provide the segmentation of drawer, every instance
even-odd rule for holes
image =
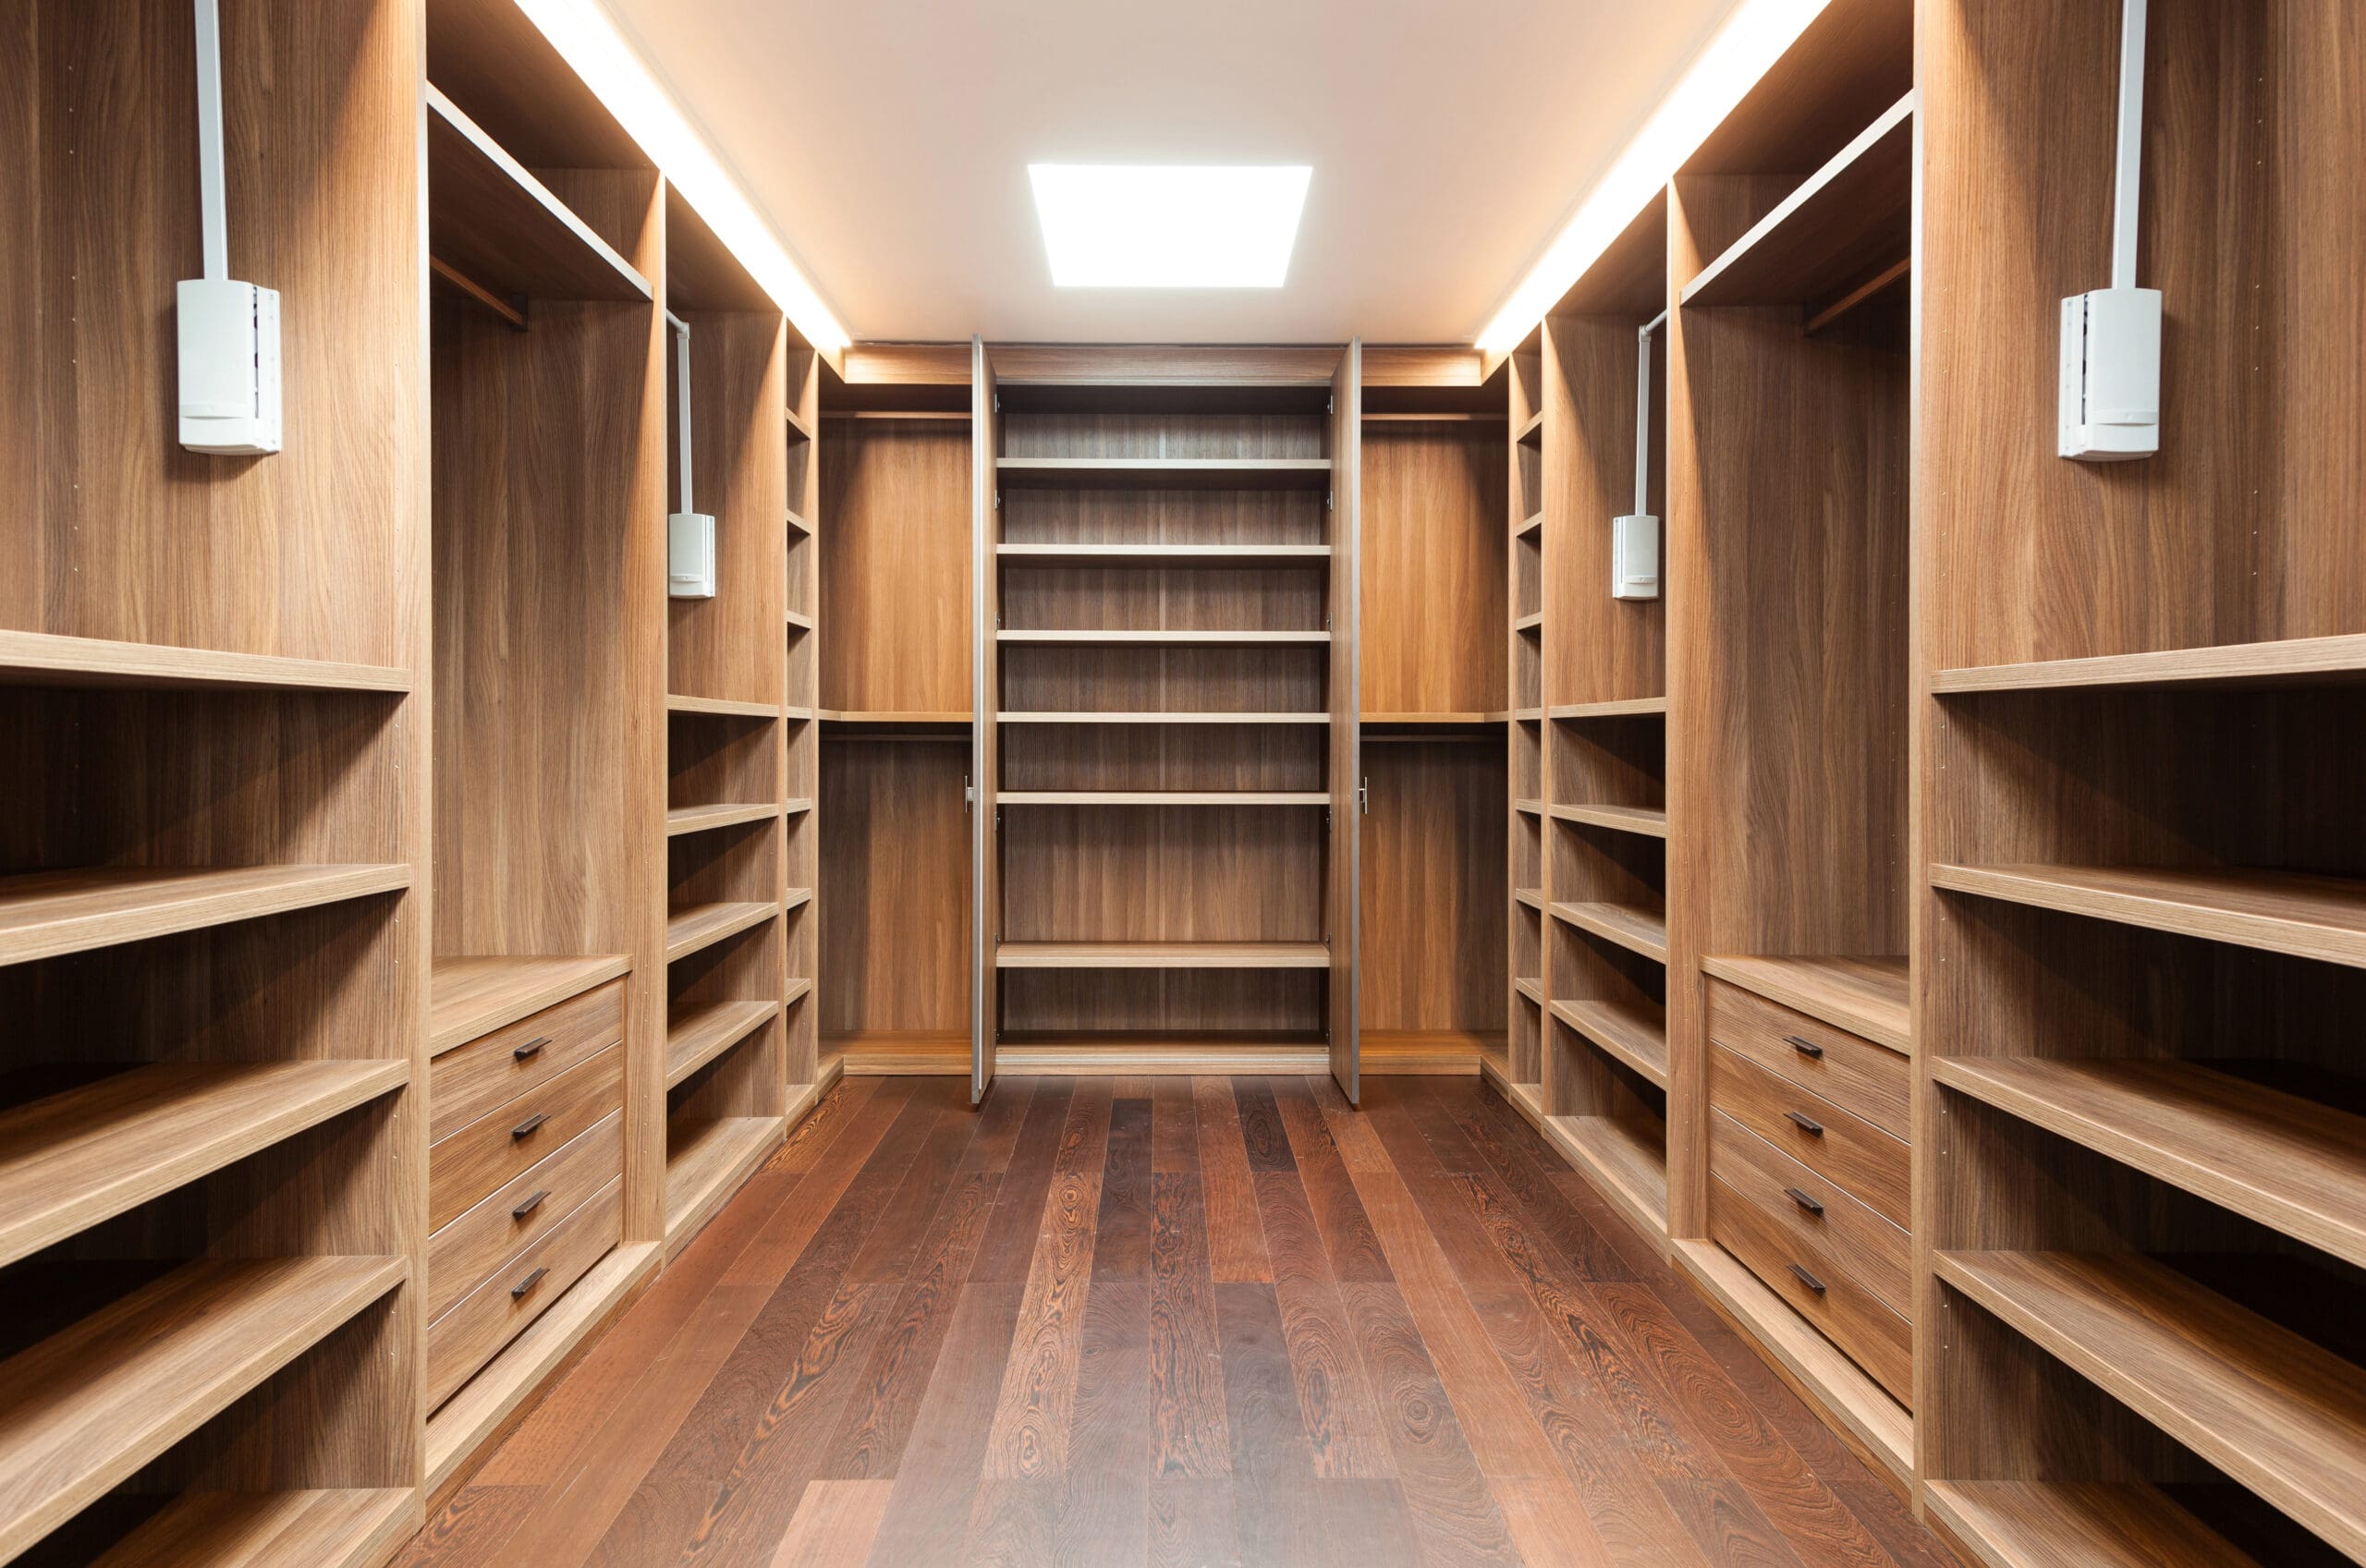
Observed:
[[[1912,1319],[1910,1240],[1909,1233],[1721,1112],[1711,1113],[1709,1172],[1738,1197],[1759,1208],[1787,1238],[1799,1259],[1819,1275],[1838,1271],[1850,1276],[1909,1322]]]
[[[433,1234],[429,1243],[426,1310],[431,1320],[442,1315],[528,1246],[548,1233],[621,1171],[621,1112],[614,1113],[541,1161]]]
[[[441,1054],[431,1063],[429,1082],[430,1141],[437,1142],[622,1039],[624,983],[620,978]]]
[[[429,1160],[430,1232],[437,1231],[620,1107],[621,1046],[612,1046],[538,1088],[515,1098],[431,1148]]]
[[[1711,1047],[1711,1105],[1812,1171],[1832,1181],[1901,1227],[1909,1223],[1910,1146],[1877,1126],[1723,1047]]]
[[[1707,981],[1709,1032],[1712,1041],[1752,1061],[1902,1140],[1910,1141],[1910,1065],[1906,1056],[1714,978]]]
[[[1720,1180],[1709,1182],[1709,1234],[1909,1409],[1913,1404],[1911,1330],[1909,1322],[1846,1272],[1824,1273],[1793,1249],[1787,1235],[1763,1210]]]
[[[431,1411],[445,1401],[616,1245],[620,1236],[621,1179],[617,1176],[428,1327],[428,1404]]]

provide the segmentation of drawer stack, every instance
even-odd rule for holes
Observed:
[[[1714,978],[1708,978],[1711,1091],[1709,1234],[1909,1409],[1912,1403],[1909,1062],[1888,1048]]]
[[[441,1404],[618,1242],[621,1223],[623,981],[613,981],[456,1047],[431,1064],[428,1286],[429,1408]]]

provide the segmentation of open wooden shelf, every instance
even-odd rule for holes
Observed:
[[[217,1064],[164,1063],[140,1066],[0,1113],[0,1266],[4,1266],[400,1087],[409,1080],[409,1059]]]
[[[794,1004],[811,992],[814,982],[811,978],[797,978],[789,980],[783,998],[784,1007]]]
[[[1544,902],[1541,890],[1531,887],[1515,887],[1511,892],[1516,902],[1540,913],[1544,909]]]
[[[1538,706],[1514,708],[1509,715],[1515,722],[1533,723],[1542,723],[1543,716],[1543,709]]]
[[[398,668],[69,637],[0,628],[0,687],[176,690],[179,689],[346,692],[401,694],[413,688],[410,672]]]
[[[1565,923],[1659,962],[1667,962],[1666,921],[1663,911],[1605,901],[1578,903],[1555,902],[1549,906],[1549,913]]]
[[[1534,444],[1541,442],[1543,419],[1543,411],[1540,408],[1522,422],[1514,434],[1514,441],[1520,444]]]
[[[715,830],[772,819],[784,814],[782,807],[772,803],[750,803],[677,808],[666,811],[665,833],[668,837]]]
[[[1104,630],[1067,629],[1059,630],[1005,630],[996,632],[997,642],[1007,645],[1034,644],[1193,646],[1236,646],[1328,644],[1333,638],[1330,631],[1308,630],[1245,631],[1155,629],[1152,630]]]
[[[1457,727],[1502,724],[1511,717],[1508,710],[1457,711],[1364,711],[1360,716],[1360,723],[1370,726],[1438,727]],[[1498,735],[1489,737],[1500,742]]]
[[[1544,618],[1542,610],[1517,617],[1512,623],[1512,630],[1518,635],[1534,634],[1541,635]]]
[[[1902,955],[1811,957],[1705,956],[1701,963],[1704,972],[1904,1053],[1912,1054],[1909,963]]]
[[[1550,1014],[1663,1090],[1669,1085],[1665,1007],[1656,1003],[1600,1000],[1571,1002],[1556,1000],[1549,1003]]]
[[[357,1488],[261,1492],[198,1491],[180,1495],[98,1559],[91,1568],[165,1568],[176,1564],[238,1564],[239,1568],[343,1568],[348,1564],[377,1562],[417,1526],[418,1495],[410,1489]]]
[[[1520,977],[1514,979],[1514,990],[1521,998],[1542,1008],[1545,1003],[1544,994],[1540,981],[1535,978]]]
[[[398,891],[410,885],[410,868],[399,865],[298,865],[219,869],[116,867],[42,872],[0,878],[0,965],[17,964]]]
[[[668,911],[665,958],[669,964],[777,916],[782,906],[770,902],[710,902]]]
[[[1553,720],[1577,722],[1585,720],[1666,714],[1667,699],[1663,696],[1586,703],[1558,704],[1550,707],[1549,715]]]
[[[503,293],[567,300],[649,301],[653,294],[647,280],[522,165],[431,84],[426,87],[430,249],[433,256],[481,287]]]
[[[1544,804],[1541,799],[1531,798],[1515,798],[1512,802],[1512,808],[1518,813],[1541,819],[1544,813]]]
[[[766,720],[778,719],[783,712],[779,704],[736,699],[667,694],[666,708],[669,712]]]
[[[1333,720],[1328,712],[1123,711],[1003,711],[995,714],[997,723],[1036,725],[1076,724],[1135,725],[1188,724],[1266,725],[1328,725]]]
[[[815,623],[811,616],[792,609],[783,612],[787,626],[797,633],[809,632],[813,629]]]
[[[2366,635],[2356,634],[2075,659],[1942,669],[1932,675],[1932,691],[1941,695],[2092,688],[2265,690],[2366,684]]]
[[[1330,949],[1321,942],[1005,942],[995,951],[996,968],[1199,969],[1328,968],[1331,964]]]
[[[2366,1557],[2366,1370],[2151,1259],[2136,1254],[1940,1252],[1933,1262],[1939,1279],[2354,1560]]]
[[[668,1257],[685,1244],[739,1186],[752,1169],[782,1140],[787,1124],[784,1116],[739,1116],[691,1121],[677,1118],[669,1124],[665,1187],[665,1236]]]
[[[814,715],[826,724],[869,726],[967,726],[972,723],[972,714],[966,711],[861,711],[820,709],[814,711]]]
[[[2250,1555],[2234,1548],[2159,1489],[2144,1482],[1931,1481],[1924,1489],[1930,1511],[1991,1568],[2057,1568],[2062,1563],[2122,1564],[2128,1568],[2262,1568]]]
[[[1540,510],[1528,516],[1514,528],[1513,534],[1515,539],[1524,538],[1541,529],[1544,521],[1544,513]]]
[[[1332,798],[1326,792],[1260,791],[1004,791],[994,796],[997,806],[1222,807],[1226,806],[1288,807],[1329,807]]]
[[[1332,464],[1328,458],[1147,458],[1001,457],[996,460],[997,483],[1004,489],[1038,488],[1264,489],[1325,490],[1332,483]]]
[[[770,1000],[717,1002],[678,1012],[670,1021],[665,1041],[665,1087],[670,1089],[763,1026],[780,1012],[783,1004]]]
[[[1004,543],[996,547],[996,556],[1006,566],[1043,566],[1047,567],[1205,566],[1225,568],[1285,567],[1313,567],[1326,565],[1334,553],[1330,545]]]
[[[1549,1124],[1562,1135],[1558,1140],[1579,1164],[1587,1168],[1598,1189],[1626,1212],[1629,1222],[1647,1236],[1665,1242],[1667,1233],[1667,1179],[1664,1134],[1656,1141],[1649,1130],[1612,1116],[1551,1116]]]
[[[438,1054],[628,973],[631,960],[624,954],[576,956],[437,956],[432,968],[429,1033],[429,1054]]]
[[[400,1257],[315,1257],[268,1260],[210,1259],[191,1261],[0,1365],[0,1561],[10,1559],[305,1352],[404,1280],[408,1265]]]
[[[2248,946],[2353,966],[2366,966],[2366,881],[2255,869],[2020,865],[1970,866],[1934,864],[1930,878],[1935,887],[2180,935]]]
[[[1958,1057],[1934,1063],[1937,1082],[2362,1267],[2366,1261],[2366,1117],[2328,1108],[2198,1064],[2180,1061]]]
[[[792,443],[811,442],[814,432],[797,407],[790,406],[784,408],[784,419],[788,437]]]
[[[1680,298],[1685,307],[1802,305],[1833,299],[1909,256],[1916,95],[1910,91],[1683,287]]]
[[[1549,808],[1549,815],[1557,820],[1664,839],[1667,837],[1668,830],[1666,813],[1664,809],[1595,805],[1555,805]]]
[[[812,526],[805,517],[794,509],[788,509],[785,515],[785,524],[788,529],[802,536],[811,537],[815,533]]]

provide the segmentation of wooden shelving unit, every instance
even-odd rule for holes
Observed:
[[[411,873],[404,865],[287,865],[211,869],[108,867],[38,872],[0,879],[0,965],[18,964],[298,911],[406,889]]]
[[[1354,808],[1357,775],[1358,347],[1349,345],[1334,375],[1313,382],[1295,351],[1246,352],[1224,385],[1181,371],[1189,350],[1006,348],[973,346],[973,681],[970,1020],[974,1094],[986,1094],[1002,1041],[1073,1043],[1118,1063],[1132,1046],[1168,1058],[1222,1036],[1328,1040],[1335,1075],[1356,1094]],[[1266,699],[1259,713],[1218,714],[1245,688]],[[1123,710],[1099,721],[1082,710],[1122,692]]]

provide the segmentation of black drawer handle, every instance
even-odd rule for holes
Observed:
[[[1788,1270],[1810,1291],[1820,1295],[1825,1294],[1827,1288],[1824,1282],[1808,1270],[1796,1263],[1787,1264]]]
[[[547,1268],[538,1267],[511,1289],[513,1299],[521,1298],[536,1287],[547,1272]]]
[[[511,1129],[510,1135],[514,1140],[521,1140],[534,1133],[547,1119],[547,1113],[538,1112]]]
[[[1787,1043],[1790,1044],[1799,1054],[1811,1059],[1821,1059],[1824,1054],[1824,1048],[1821,1045],[1808,1040],[1797,1036],[1787,1037]]]
[[[550,1042],[549,1037],[538,1037],[513,1049],[513,1060],[519,1063],[528,1061],[538,1055]]]
[[[522,1221],[533,1213],[545,1200],[549,1195],[546,1189],[533,1193],[512,1209],[513,1220]]]
[[[1785,1188],[1787,1196],[1801,1209],[1811,1215],[1822,1216],[1825,1211],[1825,1205],[1795,1187]]]
[[[1797,1111],[1784,1112],[1787,1118],[1810,1136],[1821,1137],[1824,1132],[1823,1124]]]

